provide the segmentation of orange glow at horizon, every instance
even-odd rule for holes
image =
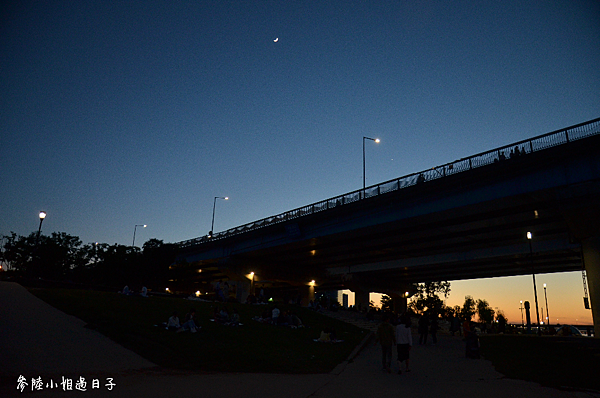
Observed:
[[[487,301],[492,309],[503,312],[510,323],[517,324],[521,323],[520,301],[529,301],[531,306],[530,312],[532,321],[536,319],[532,275],[517,276],[455,281],[450,281],[451,290],[447,299],[442,298],[447,306],[453,307],[457,305],[462,306],[466,295],[472,296],[474,300],[483,299]],[[547,285],[547,294],[548,308],[551,318],[551,325],[562,324],[593,325],[591,311],[584,308],[583,301],[583,285],[581,272],[565,272],[567,273],[535,274],[538,286],[538,298],[540,321],[545,321],[542,317],[542,307],[546,317],[546,298],[544,294],[543,284]],[[370,293],[370,299],[379,308],[382,294],[378,293]],[[354,294],[350,291],[345,289],[344,293],[348,294],[348,305],[354,305]]]

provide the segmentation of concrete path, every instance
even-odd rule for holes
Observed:
[[[193,397],[295,398],[410,397],[480,397],[577,398],[600,397],[599,393],[563,391],[542,387],[535,383],[507,379],[493,369],[489,361],[464,359],[464,344],[459,337],[440,336],[437,346],[415,346],[411,352],[411,372],[400,375],[381,371],[379,347],[370,342],[352,362],[341,364],[333,373],[312,375],[247,374],[226,373],[202,374],[169,371],[159,368],[94,331],[85,329],[82,321],[67,315],[47,305],[16,284],[0,282],[0,396],[57,397]],[[42,391],[31,391],[32,378],[42,377],[43,387]],[[72,391],[63,391],[62,377],[73,380]],[[76,391],[76,382],[81,376],[86,382],[86,392]],[[27,384],[23,393],[17,390],[18,379],[22,374]],[[106,385],[109,377],[115,385],[111,391]],[[100,387],[92,390],[92,384],[96,379]]]

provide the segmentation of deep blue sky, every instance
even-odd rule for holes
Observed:
[[[139,246],[150,237],[175,242],[206,234],[210,227],[214,196],[230,196],[230,201],[217,201],[215,231],[220,231],[362,187],[362,135],[381,138],[381,144],[366,142],[367,185],[374,184],[600,116],[600,4],[596,1],[450,1],[144,1],[24,1],[3,2],[0,36],[0,234],[27,234],[38,229],[38,210],[48,211],[42,232],[66,232],[88,242],[131,244],[134,224],[149,224],[136,232]]]

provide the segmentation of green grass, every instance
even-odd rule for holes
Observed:
[[[533,381],[549,387],[588,389],[600,391],[600,339],[593,338],[519,335],[497,335],[480,337],[482,355],[493,363],[497,371],[510,378]]]
[[[164,368],[199,371],[302,373],[328,373],[337,365],[345,360],[359,342],[366,336],[366,332],[354,326],[329,318],[310,310],[297,307],[292,308],[307,327],[298,329],[262,324],[251,319],[264,311],[265,307],[228,303],[227,307],[230,312],[236,307],[240,315],[243,327],[229,327],[210,321],[215,304],[167,297],[153,297],[145,298],[88,290],[50,289],[31,289],[31,292],[51,305],[88,323],[88,327],[95,329],[122,345]],[[177,311],[181,320],[190,309],[195,307],[197,323],[202,329],[197,333],[176,333],[157,326],[166,321],[173,311]],[[327,344],[314,342],[324,326],[333,326],[343,343]],[[278,305],[282,311],[291,307]]]

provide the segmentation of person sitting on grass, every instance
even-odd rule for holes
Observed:
[[[222,323],[228,323],[230,320],[229,312],[228,312],[226,307],[224,305],[219,312],[218,315],[218,321]]]
[[[273,324],[276,325],[277,325],[279,320],[278,319],[280,315],[280,310],[276,307],[274,307],[272,311],[271,319]]]
[[[240,324],[240,317],[238,311],[235,309],[233,309],[233,314],[231,315],[230,324],[232,326],[239,326]]]
[[[167,325],[167,329],[173,331],[179,330],[181,328],[180,321],[178,316],[177,311],[174,311],[172,315],[168,320]]]
[[[293,328],[300,328],[304,327],[303,323],[302,322],[298,316],[295,313],[291,312],[289,317],[290,319],[290,326]]]
[[[195,318],[196,311],[192,308],[186,315],[184,320],[184,324],[182,326],[178,331],[179,332],[187,331],[188,330],[192,333],[196,333],[198,327],[196,325],[194,320]]]

